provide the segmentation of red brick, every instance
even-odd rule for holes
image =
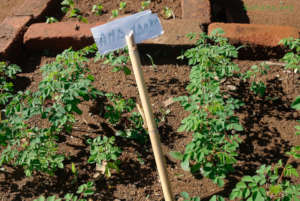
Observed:
[[[19,5],[15,11],[14,10],[14,15],[18,15],[17,16],[21,15],[25,15],[32,16],[34,20],[39,20],[47,14],[51,15],[50,12],[52,9],[58,6],[60,1],[58,0],[24,0],[24,2],[20,7]]]
[[[94,41],[90,28],[96,26],[95,24],[88,24],[73,22],[60,22],[56,23],[49,24],[45,23],[37,23],[30,26],[24,36],[24,43],[26,48],[33,50],[41,50],[45,49],[52,50],[62,50],[71,47],[75,49],[79,49],[86,46],[94,43]],[[105,23],[97,23],[97,25],[103,24]]]
[[[186,36],[187,34],[192,32],[199,33],[203,32],[203,31],[201,27],[201,23],[197,20],[192,19],[186,20],[188,19],[176,19],[172,20],[161,20],[161,22],[164,32],[164,34],[156,38],[148,40],[142,43],[149,44],[154,44],[175,45],[191,45],[195,44],[195,41],[191,40],[189,40]]]
[[[185,19],[195,19],[199,21],[203,24],[209,24],[211,21],[211,5],[209,0],[181,0],[182,14],[182,18]]]
[[[22,37],[26,29],[26,25],[27,25],[31,18],[30,16],[14,16],[10,17],[7,17],[0,25],[1,29],[0,30],[0,57],[3,59],[8,59],[13,57],[20,53],[21,48],[22,44]]]
[[[222,4],[222,8],[226,10],[226,14],[227,22],[240,22],[238,13],[245,13],[248,19],[248,22],[252,24],[265,24],[274,25],[291,26],[295,27],[300,28],[300,17],[299,13],[300,7],[300,0],[271,0],[267,1],[257,0],[240,0],[242,1],[228,0],[226,1],[220,0],[220,4]]]
[[[273,47],[278,46],[279,41],[284,38],[291,37],[298,38],[299,36],[298,29],[294,28],[295,27],[281,26],[267,25],[249,24],[227,23],[211,23],[208,28],[209,35],[213,30],[217,28],[222,28],[226,34],[224,36],[230,39],[231,42],[245,44],[260,45],[268,47]]]

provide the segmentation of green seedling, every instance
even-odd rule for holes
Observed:
[[[95,192],[95,187],[93,182],[88,182],[88,183],[80,185],[77,190],[75,194],[74,193],[70,193],[66,194],[63,198],[57,198],[57,196],[50,196],[46,198],[43,196],[41,196],[33,201],[87,201],[91,200],[87,198],[91,197]]]
[[[128,3],[124,2],[121,1],[119,5],[119,10],[121,11],[125,9],[127,5],[127,4]]]
[[[185,170],[194,173],[198,172],[207,177],[220,186],[224,186],[224,179],[227,173],[233,171],[233,166],[236,162],[237,150],[241,141],[238,135],[230,131],[242,131],[243,127],[240,125],[238,117],[234,115],[234,110],[239,108],[242,104],[238,100],[231,98],[223,99],[223,93],[220,89],[220,80],[233,76],[235,72],[239,71],[238,66],[232,62],[232,58],[237,58],[238,52],[236,48],[228,43],[228,39],[221,37],[222,30],[218,29],[213,31],[210,36],[202,33],[197,41],[196,47],[187,50],[181,58],[187,58],[189,63],[192,67],[190,74],[190,82],[186,89],[191,96],[183,96],[175,98],[190,115],[183,119],[177,132],[193,132],[193,140],[187,145],[184,153],[176,152],[170,152],[171,156],[176,159],[181,160],[181,167]]]
[[[62,7],[61,10],[65,13],[69,13],[68,17],[72,18],[76,18],[80,21],[85,22],[83,23],[87,23],[87,19],[83,17],[80,13],[80,10],[77,8],[75,8],[75,5],[73,0],[63,0],[61,3]]]
[[[165,6],[163,10],[164,18],[168,19],[172,17],[175,18],[174,15],[173,10],[172,12],[172,8],[171,10],[170,8],[166,6],[166,8]]]
[[[46,17],[46,23],[50,24],[53,23],[58,22],[58,20],[54,17]]]
[[[113,11],[112,9],[112,14],[111,18],[115,18],[119,16],[119,12],[118,9],[114,9]]]
[[[95,13],[97,15],[102,15],[103,11],[103,5],[101,4],[97,4],[99,5],[93,5],[92,9],[92,13]]]
[[[63,168],[64,155],[58,153],[58,146],[57,142],[61,133],[71,133],[75,119],[75,114],[81,115],[82,111],[77,106],[84,101],[95,99],[103,94],[92,86],[93,76],[88,74],[88,70],[85,66],[88,60],[81,51],[75,52],[69,49],[58,55],[53,63],[46,64],[39,69],[42,71],[42,79],[38,85],[38,89],[34,92],[29,91],[19,92],[12,97],[10,101],[4,108],[6,120],[0,122],[0,144],[3,148],[0,157],[0,166],[4,164],[9,164],[23,167],[26,175],[29,176],[34,172],[41,171],[53,175],[57,168]],[[33,125],[28,123],[38,116],[48,123],[48,127],[40,127],[40,125]],[[8,73],[12,76],[14,72],[18,72],[18,68],[11,68]]]
[[[100,166],[104,166],[105,171],[104,172],[105,176],[109,178],[110,176],[111,178],[111,171],[113,170],[117,170],[115,171],[119,172],[119,163],[120,163],[119,159],[118,159],[121,154],[121,151],[119,147],[114,146],[115,141],[115,137],[111,137],[109,138],[105,136],[102,139],[99,135],[97,138],[88,140],[88,144],[90,144],[90,156],[88,160],[89,163],[95,163],[99,165]]]
[[[149,7],[151,2],[151,0],[145,0],[147,1],[142,1],[141,4],[141,9],[142,11]]]

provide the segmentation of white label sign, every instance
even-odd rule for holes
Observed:
[[[163,34],[163,30],[159,19],[157,14],[152,14],[150,10],[146,11],[140,12],[136,14],[118,19],[100,26],[94,27],[91,30],[98,49],[101,54],[105,54],[111,51],[119,49],[125,47],[126,43],[125,36],[131,32],[129,31],[133,31],[136,44],[139,43],[147,39],[151,39]]]

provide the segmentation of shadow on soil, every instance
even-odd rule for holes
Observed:
[[[267,89],[266,93],[270,97],[276,97],[276,100],[270,100],[265,97],[261,98],[253,94],[249,89],[249,83],[240,82],[237,92],[233,94],[233,97],[241,99],[245,104],[238,112],[243,123],[244,131],[240,135],[243,141],[240,145],[238,160],[238,164],[235,168],[235,172],[227,176],[228,182],[224,189],[217,194],[227,197],[240,179],[242,177],[246,175],[255,175],[257,169],[263,164],[269,165],[274,164],[281,160],[285,163],[288,159],[285,153],[290,150],[291,145],[287,139],[286,141],[274,125],[272,127],[272,119],[283,121],[287,121],[293,119],[292,115],[293,111],[289,106],[291,104],[291,100],[282,100],[286,95],[283,91],[282,86],[282,82],[277,78],[267,81]],[[203,199],[204,200],[209,200],[210,196]]]

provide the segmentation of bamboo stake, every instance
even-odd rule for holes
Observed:
[[[149,98],[145,85],[143,74],[141,68],[141,63],[138,50],[134,40],[133,32],[126,36],[126,41],[128,46],[129,52],[130,57],[137,85],[140,97],[146,120],[149,133],[153,151],[161,183],[165,201],[173,201],[173,197],[170,183],[168,179],[168,176],[162,150],[161,147],[161,143],[159,138],[159,134],[157,129],[152,110],[150,103]]]

